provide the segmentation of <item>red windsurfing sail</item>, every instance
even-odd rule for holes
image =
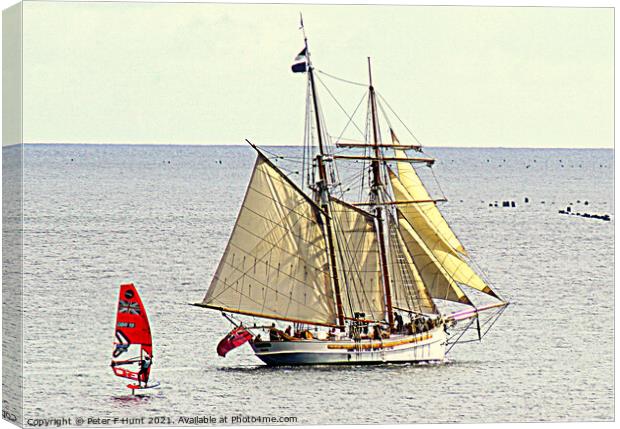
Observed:
[[[235,328],[220,341],[217,347],[217,352],[219,356],[224,357],[231,350],[238,347],[251,339],[252,339],[252,334],[243,327],[239,326],[240,327]]]
[[[111,365],[115,375],[133,380],[147,382],[150,373],[152,358],[152,340],[149,322],[145,309],[136,289],[133,284],[123,284],[120,288],[116,319],[114,348],[113,348]]]

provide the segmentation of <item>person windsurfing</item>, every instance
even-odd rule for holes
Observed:
[[[140,368],[139,372],[138,373],[138,385],[141,386],[141,382],[144,381],[144,386],[147,387],[149,375],[149,369],[152,363],[152,359],[147,355],[145,355],[145,357],[139,362]]]

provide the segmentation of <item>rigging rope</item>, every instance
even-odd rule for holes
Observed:
[[[317,72],[333,79],[346,83],[358,86],[368,87],[368,83],[362,83],[349,80],[335,76],[326,72],[322,70],[315,69]]]
[[[389,109],[403,126],[409,133],[412,137],[418,144],[418,145],[422,146],[422,144],[413,133],[401,119],[398,115],[383,96],[382,95],[382,94],[377,91],[378,92],[376,92]]]
[[[339,107],[347,117],[349,120],[345,126],[339,138],[341,138],[349,124],[352,123],[362,136],[364,136],[364,134],[354,121],[352,116],[356,113],[359,107],[366,96],[366,93],[365,93],[355,109],[352,115],[350,117],[346,110],[338,101],[331,91],[326,85],[323,80],[317,77],[318,80]]]
[[[438,187],[441,194],[442,199],[447,200],[447,198],[440,184],[440,183],[435,174],[435,172],[431,165],[429,167],[430,171],[437,186]]]

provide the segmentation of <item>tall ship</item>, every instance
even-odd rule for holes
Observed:
[[[292,71],[307,76],[305,135],[300,180],[293,180],[291,172],[280,165],[284,158],[247,141],[256,150],[257,158],[243,202],[227,246],[204,299],[195,305],[220,312],[235,328],[217,345],[220,356],[247,342],[257,357],[268,365],[419,363],[442,363],[455,343],[482,339],[509,304],[491,288],[490,283],[469,257],[468,253],[439,210],[438,204],[446,199],[432,197],[418,170],[432,167],[435,160],[426,154],[413,134],[411,143],[400,142],[387,111],[400,120],[374,86],[369,57],[367,90],[355,111],[366,103],[367,111],[358,141],[328,134],[317,87],[323,73],[313,65],[304,29],[304,49],[296,56]],[[353,124],[353,116],[343,110],[349,119],[347,126]]]

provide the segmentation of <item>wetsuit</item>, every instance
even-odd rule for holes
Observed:
[[[140,370],[138,373],[138,384],[141,385],[141,381],[144,381],[146,388],[148,381],[148,371],[152,363],[152,360],[147,357],[146,358],[140,361]]]

